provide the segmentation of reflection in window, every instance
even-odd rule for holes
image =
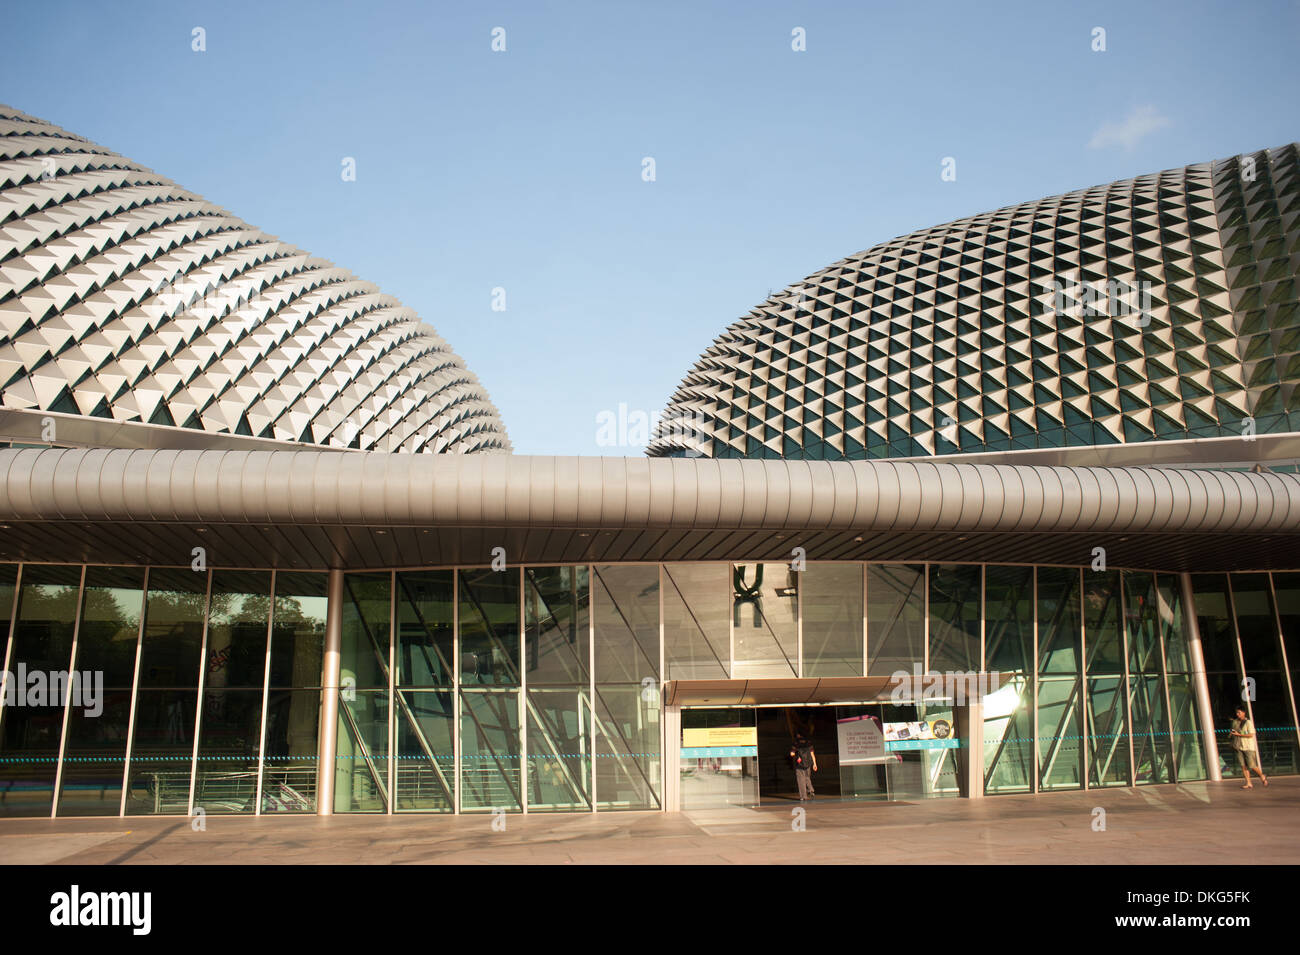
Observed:
[[[276,577],[269,686],[282,688],[320,687],[327,606],[327,575],[316,573],[279,572]]]
[[[397,679],[399,686],[438,688],[425,690],[400,689],[396,699],[396,811],[454,811],[455,801],[454,723],[455,719],[454,674],[454,574],[452,570],[397,573]]]
[[[461,680],[466,685],[479,684],[517,686],[520,681],[519,657],[520,651],[520,575],[518,570],[494,571],[490,569],[468,569],[460,572],[460,605],[459,609]]]
[[[397,724],[396,810],[451,812],[455,806],[454,692],[449,688],[435,690],[401,690],[398,695],[399,717]]]
[[[1081,617],[1079,569],[1040,567],[1037,571],[1037,605],[1039,636],[1038,667],[1040,674],[1078,673],[1080,660]]]
[[[74,667],[80,681],[92,687],[99,683],[103,700],[88,706],[73,706],[69,715],[57,813],[64,815],[119,815],[120,808],[135,658],[144,593],[144,570],[137,568],[88,567],[81,605],[81,618]]]
[[[451,686],[454,681],[454,606],[454,571],[402,572],[397,573],[397,683],[404,686]]]
[[[734,644],[733,678],[777,678],[798,676],[798,574],[786,563],[737,564],[732,567],[732,588]]]
[[[863,565],[856,563],[838,563],[816,562],[808,564],[800,579],[803,620],[804,677],[863,676]]]
[[[522,808],[520,785],[521,744],[519,718],[519,690],[468,688],[461,691],[461,750],[462,754],[461,781],[462,788],[461,805],[463,811],[492,810],[518,811]]]
[[[1081,788],[1083,748],[1081,744],[1079,678],[1040,678],[1038,685],[1039,751],[1039,789],[1044,790]]]
[[[128,773],[126,814],[183,814],[188,812],[202,642],[207,596],[207,576],[187,569],[154,569],[150,571],[141,646],[138,690]]]
[[[525,567],[525,599],[526,633],[525,639],[526,673],[529,685],[587,685],[590,678],[590,595],[589,572],[587,566]]]
[[[335,812],[385,812],[388,800],[388,754],[389,694],[387,690],[358,690],[340,692],[335,778]]]
[[[390,645],[391,574],[350,574],[345,576],[341,644],[341,685],[362,688],[387,688]]]
[[[592,768],[590,741],[590,712],[586,687],[528,689],[528,743],[527,766],[528,803],[530,811],[572,811],[589,809]]]
[[[597,687],[595,715],[596,790],[599,809],[659,809],[660,771],[659,695],[638,685],[601,685]]]
[[[667,679],[726,679],[730,671],[731,635],[727,595],[730,582],[728,565],[719,563],[677,564],[664,566],[664,655]]]
[[[659,618],[659,569],[657,565],[606,565],[595,567],[594,606],[595,648],[595,676],[598,683],[640,683],[644,679],[656,684],[659,679],[660,651]]]
[[[958,564],[954,565],[931,565],[929,569],[929,600],[930,648],[928,669],[937,672],[975,672],[981,668],[981,566]]]

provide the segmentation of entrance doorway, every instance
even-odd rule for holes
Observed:
[[[796,737],[801,733],[812,742],[818,769],[813,775],[814,801],[893,801],[959,795],[959,744],[950,710],[917,703],[869,703],[810,706],[685,707],[681,710],[682,744],[680,764],[680,807],[685,810],[737,806],[752,807],[787,804],[798,801],[798,787],[789,754]]]
[[[817,767],[812,779],[816,799],[838,798],[841,794],[836,719],[833,707],[765,707],[757,709],[758,787],[760,801],[798,801],[798,786],[789,753],[798,734],[804,735],[812,744]]]

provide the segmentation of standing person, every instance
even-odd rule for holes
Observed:
[[[1253,769],[1267,788],[1269,782],[1260,769],[1255,729],[1244,708],[1239,706],[1236,710],[1236,718],[1232,721],[1230,734],[1232,746],[1236,751],[1245,781],[1244,789],[1253,788],[1250,774]]]
[[[799,801],[811,800],[814,795],[811,773],[817,771],[816,756],[812,745],[806,736],[801,733],[797,735],[789,754],[794,768],[799,791]]]

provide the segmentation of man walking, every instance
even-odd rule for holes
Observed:
[[[1230,735],[1232,746],[1236,751],[1245,781],[1244,789],[1253,788],[1250,774],[1253,769],[1267,788],[1268,780],[1259,767],[1258,750],[1255,729],[1244,708],[1239,706],[1236,710],[1236,717],[1232,722]]]
[[[790,751],[790,756],[794,768],[799,791],[799,801],[813,800],[814,792],[810,773],[817,771],[815,752],[810,741],[802,733],[796,736],[795,742]]]

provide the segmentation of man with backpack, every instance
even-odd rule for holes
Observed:
[[[799,791],[799,801],[813,800],[814,794],[811,777],[811,773],[817,771],[816,758],[812,743],[801,733],[797,735],[789,754],[794,768]]]

